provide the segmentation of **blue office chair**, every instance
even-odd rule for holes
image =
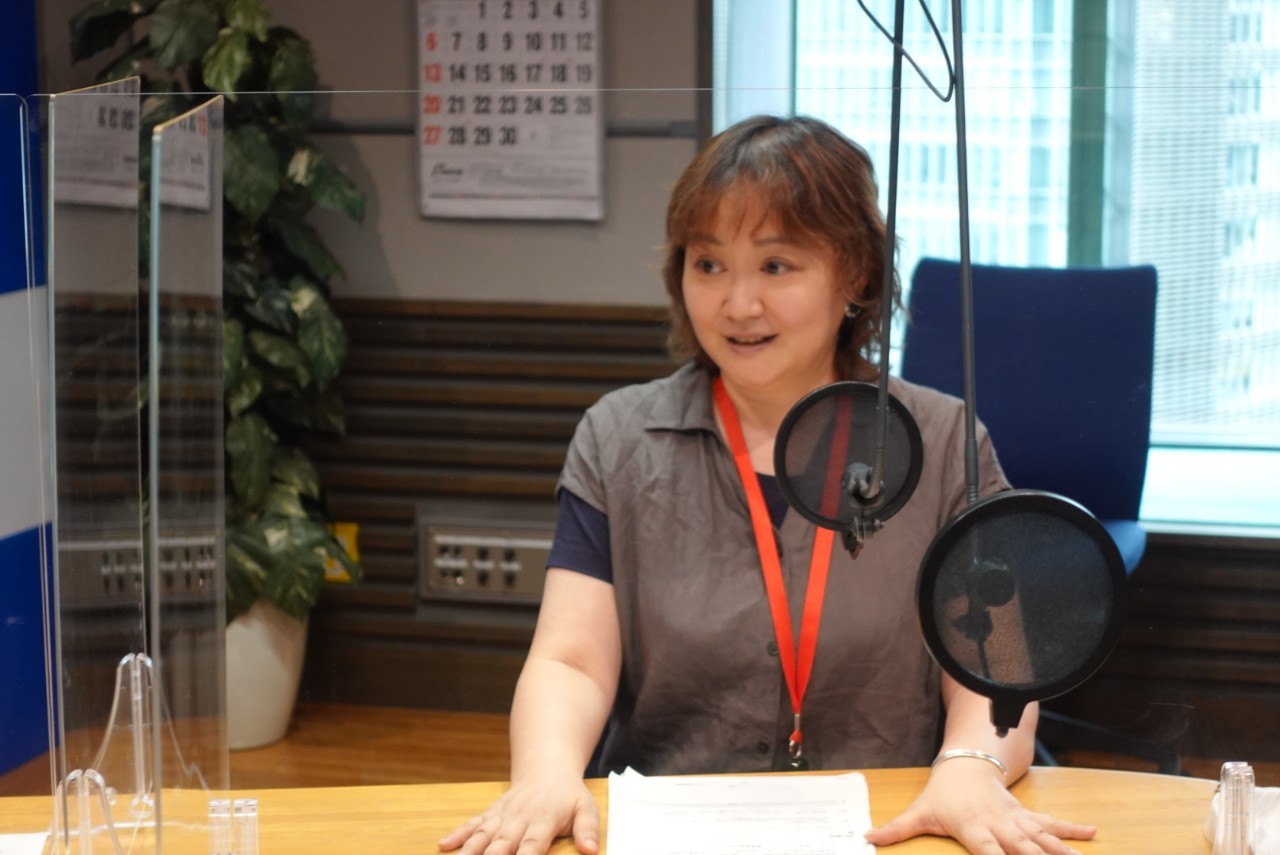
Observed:
[[[1155,267],[1045,269],[973,265],[972,270],[977,415],[990,432],[999,459],[1012,486],[1053,492],[1081,503],[1098,518],[1115,540],[1130,574],[1145,552],[1146,534],[1137,521],[1149,447],[1157,276]],[[959,263],[925,258],[912,276],[901,374],[905,379],[963,397]],[[1155,760],[1163,772],[1178,771],[1177,751],[1168,738],[1146,738],[1114,731],[1043,709],[1040,734],[1064,747],[1119,751]],[[1037,744],[1037,763],[1057,764],[1043,742]]]
[[[989,429],[1000,461],[1012,485],[1056,493],[1081,503],[1101,521],[1117,544],[1130,574],[1145,552],[1146,534],[1137,521],[1149,446],[1157,277],[1155,267],[1046,269],[972,265],[977,416]],[[901,374],[904,378],[963,398],[959,276],[959,263],[926,258],[919,263],[912,278]]]

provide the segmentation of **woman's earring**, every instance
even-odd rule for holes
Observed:
[[[844,317],[848,319],[855,319],[863,312],[861,307],[851,302],[847,302],[844,308]]]

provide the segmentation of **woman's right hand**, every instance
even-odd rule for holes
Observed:
[[[557,837],[572,835],[579,853],[594,855],[600,850],[600,811],[582,778],[594,746],[598,742],[616,692],[621,665],[621,638],[612,584],[571,570],[548,568],[534,639],[516,688],[511,717],[512,786],[488,808],[438,841],[440,850],[465,855],[544,855]]]
[[[460,855],[545,855],[556,837],[572,835],[577,850],[584,855],[595,855],[599,850],[599,810],[586,785],[580,778],[576,780],[525,778],[513,786],[481,814],[472,818],[439,841],[440,851],[458,851]]]

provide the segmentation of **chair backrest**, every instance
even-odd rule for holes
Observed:
[[[1100,519],[1137,520],[1145,474],[1150,430],[1157,274],[1154,267],[1044,269],[972,265],[977,417],[987,426],[1006,474],[1013,485],[1057,493],[1081,503]],[[923,259],[912,276],[902,367],[903,378],[962,397],[964,392],[958,262]]]

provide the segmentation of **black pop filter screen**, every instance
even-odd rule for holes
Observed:
[[[920,617],[927,644],[944,669],[964,685],[998,701],[1002,692],[1025,701],[1050,698],[1079,684],[1100,666],[1116,641],[1124,605],[1124,569],[1117,548],[1101,524],[1076,503],[1052,494],[1022,489],[988,497],[965,509],[939,534],[926,555],[920,575]]]
[[[862,382],[841,382],[822,387],[806,396],[790,411],[781,426],[775,449],[775,467],[781,489],[790,504],[808,520],[826,528],[847,531],[859,516],[884,522],[906,503],[918,482],[922,462],[921,441],[918,427],[908,411],[896,398],[888,397],[886,441],[880,493],[870,502],[861,502],[849,496],[844,484],[851,467],[862,466],[869,472],[876,458],[878,388]]]

